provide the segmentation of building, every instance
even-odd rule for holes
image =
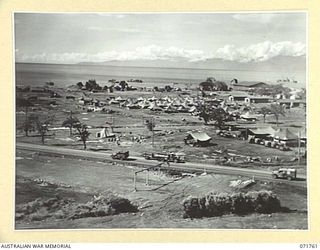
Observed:
[[[278,103],[281,105],[286,107],[287,108],[297,108],[295,107],[305,108],[306,106],[306,100],[302,100],[301,98],[301,100],[289,99],[279,99],[281,100],[277,100],[277,104]]]
[[[247,103],[270,103],[273,99],[269,97],[263,96],[247,96],[244,101]]]
[[[232,94],[234,95],[229,95],[228,100],[231,102],[244,102],[248,96],[247,94]]]

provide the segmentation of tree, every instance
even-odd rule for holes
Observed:
[[[89,133],[88,128],[86,124],[81,124],[79,121],[75,126],[79,134],[81,141],[83,142],[84,150],[86,149],[86,144],[88,137],[89,139],[90,131]]]
[[[201,106],[203,107],[200,107],[199,117],[203,119],[206,125],[207,123],[208,125],[208,123],[210,120],[210,113],[208,109],[207,110],[205,106]]]
[[[46,135],[49,130],[48,127],[49,127],[51,122],[52,122],[54,118],[53,116],[45,115],[44,115],[35,114],[30,117],[31,121],[35,124],[36,128],[38,131],[41,137],[41,141],[43,145],[45,141],[45,139],[44,141]]]
[[[285,111],[284,107],[278,104],[271,104],[270,107],[270,111],[274,116],[275,117],[277,126],[278,126],[278,122],[279,118],[280,115],[285,116]]]
[[[78,82],[77,85],[79,89],[82,89],[84,86],[82,82]]]
[[[77,123],[78,125],[79,121],[77,117],[73,117],[72,114],[72,110],[70,113],[70,116],[68,117],[67,118],[62,124],[63,127],[68,127],[70,130],[70,136],[72,136],[72,130],[76,125]]]
[[[265,124],[266,115],[270,113],[271,113],[271,111],[269,107],[262,107],[261,109],[261,113],[263,116],[264,122]]]
[[[25,135],[28,136],[28,132],[32,127],[32,123],[29,119],[28,115],[29,107],[33,106],[33,103],[26,99],[21,98],[17,98],[16,102],[16,106],[25,108],[25,120],[22,126],[25,132]]]
[[[212,111],[210,115],[211,115],[211,119],[214,120],[215,120],[215,125],[219,128],[220,128],[224,125],[225,121],[227,121],[229,119],[229,115],[224,109],[220,108],[217,108],[213,110]]]
[[[201,106],[199,110],[199,117],[200,117],[204,120],[205,124],[208,124],[208,122],[214,120],[217,127],[220,128],[223,126],[224,122],[228,120],[229,118],[229,114],[222,108],[218,108],[210,107],[203,105],[205,106]]]
[[[128,87],[128,83],[125,81],[121,81],[119,84],[121,88],[122,91],[126,90]]]
[[[102,90],[102,87],[97,84],[95,79],[92,79],[88,80],[85,84],[85,86],[86,90],[90,91],[95,90]]]

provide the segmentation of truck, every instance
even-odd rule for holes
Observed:
[[[143,153],[143,157],[148,160],[156,160],[158,161],[169,162],[184,163],[185,161],[184,156],[183,154],[173,153],[166,153],[168,154],[160,153],[145,153],[144,155]]]
[[[272,178],[276,179],[278,178],[290,180],[293,180],[297,178],[297,170],[292,168],[280,168],[280,169],[272,171]]]
[[[126,151],[122,152],[120,151],[111,155],[112,159],[121,160],[127,160],[129,157],[129,151]]]

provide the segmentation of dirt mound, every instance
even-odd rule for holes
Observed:
[[[64,199],[59,197],[47,199],[46,200],[39,198],[33,201],[23,204],[18,205],[16,209],[16,220],[36,221],[40,221],[44,220],[48,218],[63,219],[77,219],[87,217],[99,217],[117,214],[121,213],[134,212],[138,211],[137,207],[134,205],[127,199],[111,195],[113,196],[106,197],[102,196],[95,197],[90,201],[86,203],[77,203],[71,199]]]
[[[208,217],[219,216],[231,213],[241,215],[257,212],[258,213],[272,213],[281,211],[281,207],[280,202],[276,195],[270,191],[261,190],[263,191],[254,191],[246,193],[239,193],[225,194],[227,193],[215,194],[211,193],[202,198],[198,198],[192,197],[188,198],[183,202],[184,212],[184,218],[195,218]]]

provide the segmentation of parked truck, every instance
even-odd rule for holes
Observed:
[[[279,178],[284,179],[293,180],[297,178],[297,171],[296,169],[288,168],[280,168],[280,169],[272,171],[272,177],[275,179]]]
[[[111,155],[112,159],[121,160],[127,160],[129,157],[129,151],[120,152],[122,151],[115,153]]]

